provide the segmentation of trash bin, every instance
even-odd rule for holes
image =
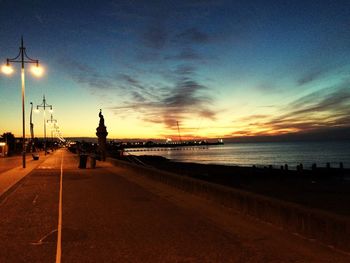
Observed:
[[[90,166],[93,170],[96,166],[96,156],[94,155],[90,155]]]
[[[39,160],[39,154],[38,153],[34,153],[32,154],[33,160]]]
[[[88,155],[84,154],[80,154],[79,168],[84,169],[86,168],[87,161]]]

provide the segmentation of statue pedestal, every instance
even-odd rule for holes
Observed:
[[[98,138],[98,146],[101,157],[101,160],[104,161],[106,160],[106,138],[108,134],[108,133],[105,126],[101,126],[101,125],[95,130],[97,130],[96,134]]]
[[[100,119],[99,125],[96,130],[97,131],[96,134],[98,138],[98,145],[99,151],[101,158],[102,162],[106,160],[106,138],[108,134],[106,127],[104,124],[104,118],[102,114],[102,110],[100,109],[99,117]]]

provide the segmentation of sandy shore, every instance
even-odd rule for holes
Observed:
[[[268,168],[262,168],[231,166],[190,163],[174,162],[159,156],[137,156],[136,162],[140,161],[146,165],[177,174],[181,176],[189,176],[195,178],[260,194],[275,198],[300,204],[308,207],[315,208],[343,215],[350,215],[350,169],[322,169],[293,171]],[[134,157],[121,157],[125,160],[135,162]]]

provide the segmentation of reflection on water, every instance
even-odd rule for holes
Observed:
[[[183,150],[172,150],[136,152],[132,154],[139,155],[160,155],[175,161],[190,162],[218,164],[233,165],[270,165],[279,166],[285,164],[293,167],[302,162],[305,168],[309,168],[314,163],[321,167],[325,167],[328,161],[334,167],[339,167],[339,162],[343,162],[345,168],[350,168],[350,141],[339,141],[337,142],[310,142],[258,143],[228,143],[224,145],[211,146],[207,148]]]

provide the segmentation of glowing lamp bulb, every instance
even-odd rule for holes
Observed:
[[[31,67],[31,71],[34,76],[38,77],[42,76],[44,71],[42,67],[38,65],[33,66]]]
[[[1,70],[4,74],[8,75],[12,74],[14,70],[13,69],[10,65],[6,64],[5,66],[4,64],[1,68]]]

